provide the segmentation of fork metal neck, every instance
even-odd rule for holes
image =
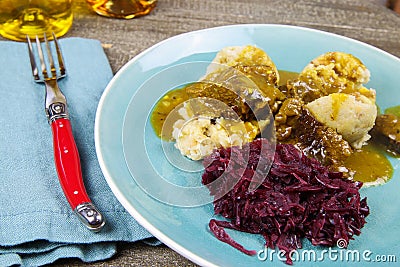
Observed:
[[[62,118],[69,118],[67,106],[67,102],[65,97],[59,88],[56,79],[49,79],[45,81],[46,92],[45,101],[45,109],[49,124],[50,123],[57,119]]]

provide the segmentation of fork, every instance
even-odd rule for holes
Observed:
[[[64,193],[71,207],[82,223],[88,228],[96,232],[102,229],[105,223],[103,216],[93,204],[88,196],[83,183],[79,153],[73,135],[67,107],[67,102],[65,97],[58,86],[57,80],[66,77],[66,70],[59,42],[53,32],[53,45],[57,56],[53,57],[50,43],[44,33],[44,42],[45,50],[42,49],[42,44],[37,35],[35,40],[37,53],[40,63],[40,70],[36,63],[36,59],[34,50],[34,46],[29,36],[27,36],[27,41],[32,72],[35,82],[44,83],[46,92],[45,99],[45,110],[48,121],[51,126],[53,135],[53,143],[55,164],[60,183]],[[47,56],[45,58],[44,50]]]

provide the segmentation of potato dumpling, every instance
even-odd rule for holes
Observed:
[[[210,65],[207,69],[206,75],[213,73],[217,73],[226,68],[226,66],[233,67],[244,66],[249,67],[253,66],[254,67],[264,66],[268,68],[267,72],[263,75],[267,76],[268,80],[271,85],[277,85],[279,82],[279,75],[278,70],[275,64],[265,51],[255,46],[249,45],[244,46],[234,46],[226,47],[220,50],[215,57]]]
[[[357,92],[371,99],[375,99],[375,91],[367,89],[362,85],[369,81],[370,77],[370,72],[362,62],[356,57],[350,54],[341,52],[328,52],[312,60],[303,70],[299,75],[299,79],[310,87],[316,90],[319,90],[322,97],[334,93],[349,93],[349,94]]]
[[[316,120],[331,128],[335,129],[347,141],[355,148],[359,148],[371,137],[368,133],[374,125],[377,114],[377,108],[374,101],[372,101],[364,95],[358,94],[333,93],[333,94],[319,98],[307,104],[305,107],[309,110]]]

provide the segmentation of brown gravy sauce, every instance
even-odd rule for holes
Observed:
[[[372,142],[362,147],[362,149],[356,151],[345,161],[345,167],[354,171],[354,180],[370,184],[386,182],[393,176],[393,168],[388,158],[389,154],[385,152],[384,148]],[[189,99],[189,98],[185,91],[185,86],[168,92],[157,102],[152,112],[150,119],[151,124],[157,136],[164,140],[168,141],[173,140],[170,131],[163,131],[163,126],[172,129],[172,125],[163,125],[167,117],[172,110],[180,104]],[[287,80],[293,79],[297,77],[298,73],[294,72],[280,70],[280,85],[285,84]],[[390,108],[389,113],[398,113],[400,116],[400,106]]]

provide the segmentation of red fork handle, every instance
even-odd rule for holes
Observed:
[[[101,214],[92,203],[86,192],[82,177],[79,153],[73,135],[70,120],[67,118],[59,118],[52,121],[51,125],[53,136],[54,154],[55,164],[61,186],[66,197],[71,207],[85,226],[94,231],[98,231],[103,227],[105,222],[103,217]]]

